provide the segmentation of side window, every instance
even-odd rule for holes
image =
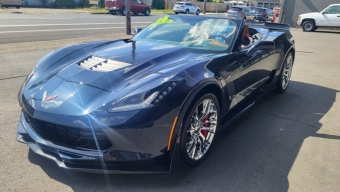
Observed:
[[[136,0],[138,4],[141,4],[143,2],[140,0]]]
[[[186,6],[191,6],[191,3],[186,3]]]
[[[340,14],[340,6],[333,6],[331,7],[330,7],[326,10],[322,13],[324,14]]]

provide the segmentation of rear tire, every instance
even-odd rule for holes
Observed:
[[[304,32],[311,32],[315,31],[316,28],[315,23],[315,22],[311,20],[306,20],[308,21],[304,21],[302,25],[302,27]]]
[[[16,9],[20,9],[20,6],[16,6]]]
[[[197,10],[196,15],[199,15],[200,14],[200,10]]]
[[[279,92],[284,93],[286,90],[289,84],[292,71],[294,60],[292,52],[290,52],[285,59],[283,64],[282,67],[279,77],[277,81],[277,88]]]
[[[187,9],[185,13],[188,14],[189,14],[189,10]]]
[[[181,131],[180,150],[182,159],[185,164],[189,166],[194,166],[199,164],[204,161],[208,154],[211,147],[216,136],[216,132],[219,125],[220,115],[220,111],[219,104],[218,100],[214,94],[208,93],[200,94],[187,111],[188,112],[183,121],[183,126]],[[202,129],[210,129],[208,131]],[[204,106],[207,108],[204,111]]]
[[[180,13],[179,12],[175,12],[176,15]]]
[[[116,15],[116,11],[110,11],[110,14],[115,15]]]

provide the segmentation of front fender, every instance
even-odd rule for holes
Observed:
[[[170,156],[168,157],[172,158],[170,160],[171,163],[170,170],[178,169],[181,165],[180,148],[180,139],[181,135],[182,123],[184,120],[186,116],[188,110],[191,105],[200,92],[205,88],[210,85],[216,85],[220,87],[221,87],[221,84],[215,79],[209,79],[205,81],[203,81],[196,86],[188,95],[183,103],[179,112],[175,127],[174,126],[173,135],[171,141]],[[223,97],[223,94],[220,96]]]

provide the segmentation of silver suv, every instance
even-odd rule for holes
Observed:
[[[232,6],[228,11],[226,15],[228,17],[237,18],[239,19],[250,20],[254,21],[255,19],[255,15],[252,11],[250,7],[244,6]]]

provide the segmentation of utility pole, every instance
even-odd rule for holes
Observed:
[[[125,0],[125,4],[126,18],[126,34],[131,35],[131,17],[130,0]]]
[[[279,20],[278,23],[283,23],[283,19],[285,8],[285,0],[280,0],[280,6],[281,10],[280,8]]]
[[[204,0],[203,14],[206,14],[206,4],[207,0]]]

